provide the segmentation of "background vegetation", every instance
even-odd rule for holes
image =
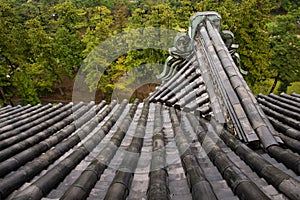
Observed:
[[[23,104],[28,103],[35,104],[40,102],[40,97],[46,94],[53,94],[55,88],[65,84],[66,80],[73,80],[82,62],[87,56],[89,52],[101,42],[111,36],[130,29],[142,27],[159,27],[183,31],[187,31],[189,19],[196,11],[214,10],[220,13],[223,19],[222,28],[230,30],[235,34],[235,42],[240,45],[239,51],[243,68],[250,72],[245,78],[254,93],[285,92],[300,92],[299,86],[300,76],[299,52],[300,44],[300,4],[298,0],[204,0],[200,1],[192,0],[137,0],[133,1],[125,0],[7,0],[1,0],[0,5],[0,104],[7,104],[12,103],[12,99],[21,99]],[[128,53],[112,63],[103,80],[97,87],[103,98],[108,97],[116,86],[116,82],[126,71],[143,63],[163,63],[167,55],[167,52],[155,50],[136,50]]]

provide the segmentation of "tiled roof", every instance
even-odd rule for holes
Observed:
[[[266,114],[271,123],[277,132],[276,134],[283,140],[286,146],[299,154],[300,152],[300,95],[295,93],[290,94],[292,95],[282,94],[279,96],[272,94],[267,96],[260,94],[258,96],[258,102],[260,103],[263,110]]]
[[[171,62],[159,77],[164,83],[143,102],[136,101],[130,104],[126,99],[120,103],[113,101],[108,104],[104,101],[97,105],[93,102],[69,104],[5,107],[0,108],[0,199],[112,199],[224,199],[300,199],[299,118],[299,94],[258,96],[257,100],[252,94],[232,58],[219,33],[220,17],[214,12],[197,13],[192,19],[190,32],[192,48],[187,53],[174,50],[169,59]],[[184,36],[178,39],[189,39]]]

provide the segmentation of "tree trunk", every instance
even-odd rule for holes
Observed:
[[[286,80],[281,80],[280,87],[279,85],[278,92],[280,93],[284,92],[285,94],[287,91],[288,86],[290,86],[290,82]]]
[[[274,80],[273,84],[269,93],[269,94],[273,93],[274,90],[277,84],[279,77],[279,73],[278,73]]]
[[[65,94],[62,88],[60,86],[59,88],[60,94],[61,96],[65,96]]]
[[[0,89],[1,97],[3,100],[4,105],[7,105],[7,100],[5,96],[5,94],[1,86]]]

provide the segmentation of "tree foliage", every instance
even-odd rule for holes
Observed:
[[[74,78],[81,65],[88,56],[99,44],[117,34],[129,32],[131,30],[144,27],[163,28],[173,30],[178,32],[187,31],[189,19],[196,11],[215,10],[222,16],[222,29],[231,30],[235,35],[235,43],[239,43],[242,66],[250,72],[245,78],[253,91],[262,91],[265,81],[272,79],[281,83],[280,91],[286,91],[287,86],[291,83],[299,80],[299,20],[299,1],[291,0],[250,0],[246,1],[228,0],[204,0],[200,1],[192,0],[155,0],[133,1],[125,0],[119,1],[97,0],[53,0],[49,1],[41,0],[2,0],[0,5],[0,103],[9,104],[12,99],[19,98],[24,103],[38,103],[40,95],[44,92],[51,92],[55,86],[62,83],[66,77]],[[134,68],[139,67],[149,71],[152,66],[145,63],[163,64],[168,55],[167,51],[159,50],[154,48],[144,49],[130,49],[109,63],[106,58],[95,60],[103,67],[108,67],[103,76],[100,84],[92,84],[90,80],[97,77],[97,73],[90,73],[87,82],[92,90],[97,88],[108,96],[117,87],[124,88],[134,80],[129,80],[123,85],[117,81],[125,74]],[[139,43],[134,35],[133,35],[123,40],[124,44],[130,45]],[[83,67],[88,71],[89,67],[96,67],[92,63]],[[110,53],[116,49],[104,49]],[[148,37],[160,37],[154,34]]]
[[[297,10],[293,10],[289,12],[285,15],[280,15],[276,16],[275,21],[269,24],[270,29],[271,33],[271,46],[273,51],[273,55],[271,61],[272,65],[271,66],[274,71],[275,71],[276,75],[274,78],[275,82],[280,81],[281,83],[279,88],[279,92],[286,92],[289,85],[293,82],[300,81],[300,65],[299,61],[300,43],[300,23],[299,19],[300,13],[299,7]]]

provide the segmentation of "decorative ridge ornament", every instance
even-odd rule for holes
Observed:
[[[158,78],[162,80],[163,81],[169,80],[176,72],[177,71],[190,59],[194,51],[193,50],[192,40],[191,39],[187,34],[181,33],[176,36],[174,40],[174,47],[170,48],[169,49],[170,56],[166,59],[164,66],[164,68],[162,73],[156,76]],[[169,70],[166,69],[169,67]]]
[[[196,13],[190,18],[189,33],[190,38],[195,38],[195,35],[197,31],[198,27],[198,25],[204,22],[206,18],[207,19],[208,19],[214,24],[218,31],[220,31],[222,17],[216,12],[214,11],[206,11],[204,12],[198,12]]]
[[[238,44],[233,44],[234,36],[234,35],[231,31],[227,30],[223,30],[221,33],[221,36],[227,48],[235,63],[237,67],[238,67],[241,74],[246,75],[248,74],[248,71],[242,69],[240,62],[240,57],[238,53],[237,54],[237,50],[239,46]]]

